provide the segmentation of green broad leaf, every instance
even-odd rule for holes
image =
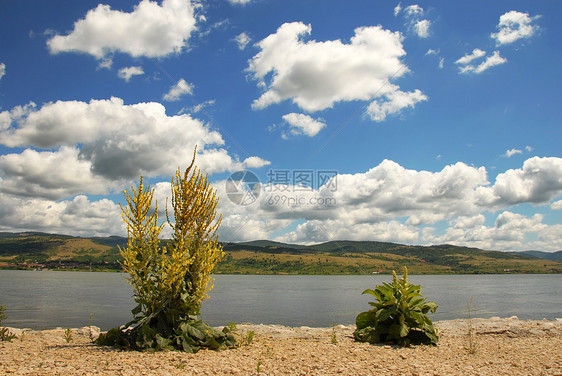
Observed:
[[[390,340],[396,341],[401,338],[402,325],[401,325],[398,323],[394,323],[390,325],[388,329],[388,335]]]
[[[422,307],[422,312],[425,314],[429,312],[430,310],[432,313],[436,313],[435,312],[438,307],[438,305],[434,302],[425,302],[425,304],[423,308]]]
[[[412,285],[414,284],[410,285],[409,286],[406,291],[406,292],[409,296],[411,294],[415,294],[417,295],[421,294],[421,287],[418,285]]]
[[[399,332],[400,337],[406,337],[408,334],[410,330],[410,328],[404,323],[400,325],[400,334]]]
[[[204,347],[216,350],[222,347],[221,346],[219,343],[213,336],[209,335],[202,341],[202,344]]]
[[[376,343],[381,342],[381,334],[379,331],[372,327],[366,327],[368,328],[361,329],[357,329],[354,333],[354,338],[358,341],[365,342],[373,344]]]
[[[392,312],[391,310],[387,309],[381,309],[383,310],[378,310],[375,315],[376,322],[377,321],[383,321],[387,320],[390,316]]]
[[[418,325],[421,326],[425,324],[425,318],[426,316],[414,311],[410,311],[409,314],[411,318],[413,318]]]
[[[358,329],[362,329],[376,324],[376,319],[375,312],[371,311],[367,311],[359,314],[356,318],[356,325]]]
[[[156,339],[157,349],[161,350],[170,349],[172,341],[169,339],[163,337],[159,334],[156,334],[155,339]]]
[[[393,296],[390,298],[385,302],[384,301],[384,306],[392,306],[397,305],[397,299]]]
[[[418,306],[426,300],[426,298],[414,298],[409,301],[409,303],[410,307],[414,308]]]
[[[187,324],[181,329],[183,330],[190,336],[199,340],[203,340],[205,337],[205,333],[200,330],[196,328],[192,325]]]
[[[362,295],[368,294],[372,295],[376,297],[377,296],[374,290],[370,289],[367,289],[362,292]]]

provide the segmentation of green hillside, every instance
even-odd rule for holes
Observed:
[[[235,243],[223,243],[225,256],[215,269],[217,273],[240,274],[356,274],[389,273],[393,270],[401,270],[403,266],[407,266],[411,273],[422,274],[483,273],[562,273],[562,262],[547,259],[544,252],[526,254],[490,251],[450,245],[416,246],[384,242],[364,241],[334,241],[308,246],[260,240],[251,242]],[[30,232],[26,233],[0,233],[0,268],[66,269],[99,270],[120,270],[118,246],[125,247],[128,239],[121,237],[97,237],[87,238]]]
[[[332,241],[325,243],[308,246],[296,246],[280,243],[274,244],[262,243],[260,248],[256,242],[246,243],[224,243],[225,260],[217,266],[217,271],[225,273],[272,274],[284,273],[291,274],[356,274],[389,273],[393,270],[401,270],[404,265],[413,273],[420,274],[487,273],[562,273],[562,262],[537,258],[529,255],[492,251],[449,245],[425,246],[414,246],[385,242],[363,241]]]

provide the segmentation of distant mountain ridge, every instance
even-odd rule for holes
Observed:
[[[450,245],[446,244],[425,246],[372,241],[333,241],[310,245],[289,244],[267,240],[258,240],[245,242],[222,242],[225,256],[216,269],[216,273],[275,274],[349,274],[388,273],[406,266],[414,273],[562,273],[562,251],[551,253],[537,251],[517,252],[488,251],[475,248]],[[127,238],[118,236],[102,237],[78,237],[37,232],[9,233],[0,233],[0,267],[25,267],[30,264],[40,268],[57,268],[69,265],[75,268],[91,267],[105,269],[119,269],[120,255],[117,246],[126,247]]]
[[[554,261],[558,261],[562,262],[562,251],[551,252],[535,251],[531,250],[529,251],[517,252],[520,254],[528,255],[528,256]]]

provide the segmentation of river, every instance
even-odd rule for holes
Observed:
[[[355,276],[217,275],[214,288],[202,306],[203,320],[213,326],[220,326],[229,323],[281,324],[291,326],[329,326],[333,324],[353,324],[357,314],[370,308],[368,302],[372,300],[370,295],[361,295],[361,291],[392,280],[390,275]],[[43,271],[22,271],[0,270],[0,304],[6,306],[8,318],[3,325],[23,328],[44,329],[59,327],[79,327],[89,325],[91,315],[93,324],[105,330],[127,323],[132,318],[131,309],[135,306],[132,296],[132,289],[119,273],[106,273]],[[437,312],[429,316],[433,321],[461,318],[465,318],[468,312],[467,305],[473,296],[472,317],[506,317],[517,316],[521,319],[549,319],[562,318],[562,275],[516,275],[409,275],[410,282],[421,285],[425,297],[439,304]]]

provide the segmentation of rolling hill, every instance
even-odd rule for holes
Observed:
[[[308,246],[282,243],[265,240],[237,243],[222,243],[225,255],[214,271],[218,273],[241,274],[356,274],[389,273],[393,270],[400,270],[406,265],[411,273],[425,274],[480,273],[562,273],[562,262],[557,258],[562,252],[549,253],[533,251],[520,253],[489,251],[473,248],[447,245],[422,246],[370,241],[333,241]],[[87,238],[32,232],[18,233],[0,233],[0,268],[73,269],[120,270],[118,246],[125,247],[128,239],[121,237],[97,237]]]

